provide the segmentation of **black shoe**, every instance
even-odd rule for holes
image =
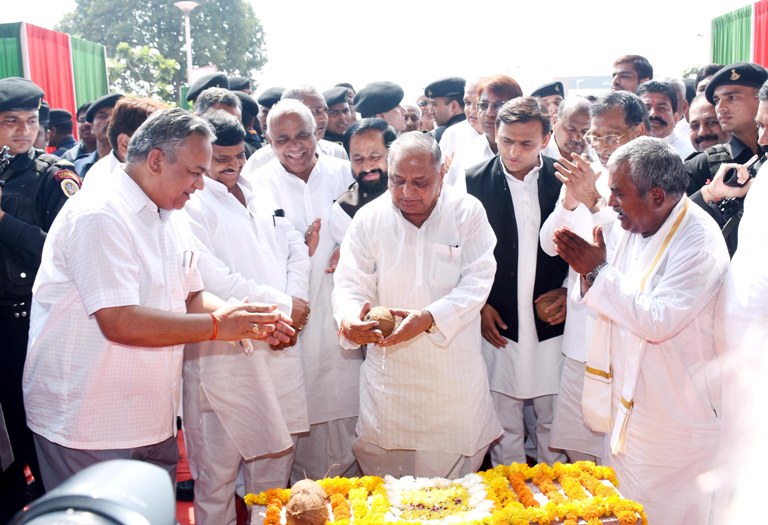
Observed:
[[[194,479],[184,481],[176,483],[176,501],[182,501],[189,502],[194,501]]]

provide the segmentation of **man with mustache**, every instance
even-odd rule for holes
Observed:
[[[353,218],[358,210],[381,195],[387,190],[388,176],[388,165],[387,158],[389,145],[396,139],[396,131],[381,118],[366,118],[355,122],[348,128],[343,137],[343,144],[350,158],[350,165],[355,182],[337,198],[331,211],[330,229],[333,239],[340,245]],[[335,267],[335,263],[328,266],[330,271]],[[338,251],[333,255],[338,259]]]
[[[701,152],[717,144],[724,144],[728,142],[729,138],[729,134],[723,130],[718,120],[714,105],[707,100],[705,95],[702,93],[695,97],[691,103],[689,111],[690,140],[694,148],[697,152]]]
[[[649,119],[651,123],[653,136],[663,140],[675,149],[682,159],[686,159],[694,150],[687,137],[683,137],[675,133],[675,127],[679,119],[679,102],[676,90],[672,85],[666,82],[651,80],[640,85],[636,93],[647,107],[649,112]]]

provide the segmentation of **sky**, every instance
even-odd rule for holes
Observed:
[[[339,82],[350,82],[358,89],[371,81],[390,80],[402,86],[406,93],[405,102],[414,101],[427,83],[449,75],[472,79],[492,74],[508,74],[518,81],[526,93],[556,77],[610,75],[613,60],[623,54],[641,54],[650,60],[656,77],[680,76],[685,69],[711,62],[711,19],[749,4],[744,0],[722,0],[696,3],[677,0],[584,0],[578,3],[571,0],[496,0],[428,2],[424,0],[348,0],[293,0],[281,1],[249,0],[265,28],[268,63],[253,79],[259,84],[256,94],[268,87],[312,84],[322,92]],[[50,29],[77,4],[72,0],[5,1],[0,13],[0,22],[26,21]],[[190,19],[194,50],[194,10]],[[183,24],[181,11],[178,23]]]

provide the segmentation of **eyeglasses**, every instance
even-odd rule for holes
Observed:
[[[618,146],[622,138],[626,135],[633,131],[639,124],[634,125],[628,130],[620,135],[607,135],[600,137],[590,134],[584,136],[585,141],[591,146],[598,146],[602,143],[607,147],[611,147]]]
[[[498,112],[500,109],[507,101],[498,101],[491,104],[486,100],[482,100],[478,102],[477,106],[480,111],[486,111],[490,108]]]

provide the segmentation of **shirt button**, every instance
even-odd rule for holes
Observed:
[[[24,272],[23,271],[20,275],[21,278],[26,278],[27,276],[28,275]]]

